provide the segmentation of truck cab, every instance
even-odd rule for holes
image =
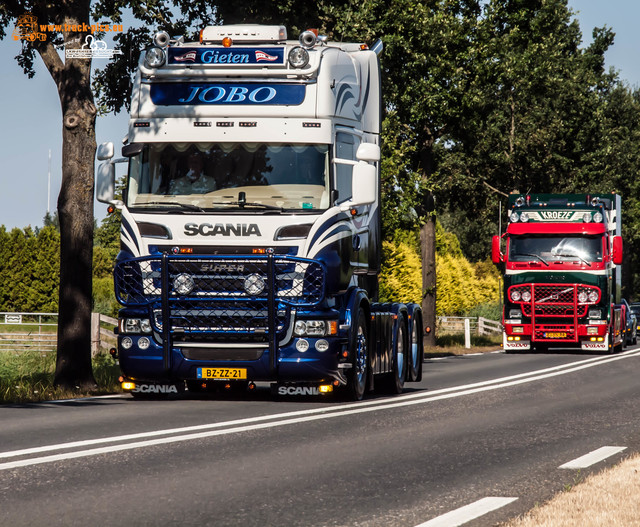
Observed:
[[[501,251],[501,237],[494,237],[492,255],[493,262],[504,267],[503,345],[505,350],[511,351],[557,347],[579,347],[584,350],[607,351],[622,347],[620,292],[622,253],[622,239],[620,235],[620,197],[615,195],[510,195],[509,222],[505,236],[505,253]]]
[[[380,161],[380,78],[377,54],[382,46],[330,42],[308,30],[296,41],[288,40],[284,26],[209,26],[201,32],[199,42],[188,43],[158,32],[153,45],[142,55],[134,84],[129,128],[121,159],[113,160],[113,147],[108,144],[99,150],[97,198],[122,210],[121,250],[115,269],[116,296],[123,306],[118,353],[125,378],[133,382],[186,382],[191,389],[207,388],[218,381],[246,383],[269,380],[283,386],[297,385],[328,390],[347,386],[358,399],[375,374],[388,373],[396,356],[392,350],[398,331],[403,340],[400,350],[412,349],[413,379],[417,378],[418,345],[409,346],[409,334],[417,341],[421,334],[408,320],[421,318],[418,306],[399,304],[383,308],[376,304],[381,242],[379,169]],[[122,201],[114,200],[114,162],[129,162],[126,188]],[[366,343],[379,331],[375,313],[384,313],[380,324],[393,326],[380,353]],[[396,376],[404,383],[406,366]]]

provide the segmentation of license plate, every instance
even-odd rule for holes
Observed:
[[[547,332],[545,335],[546,338],[565,338],[567,337],[567,333],[565,332]]]
[[[197,379],[237,380],[247,379],[247,369],[243,368],[198,368],[197,373]]]

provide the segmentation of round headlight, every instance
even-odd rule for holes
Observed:
[[[588,295],[587,295],[586,291],[580,291],[578,294],[578,302],[581,303],[586,303],[588,299]]]
[[[294,334],[297,336],[302,336],[306,335],[307,325],[306,327],[306,322],[301,320],[299,320],[295,322],[294,330]]]
[[[603,217],[602,213],[598,212],[596,212],[593,216],[593,221],[597,223],[601,223],[603,221]]]
[[[123,349],[127,350],[131,348],[133,344],[133,342],[131,338],[129,337],[124,337],[121,341],[121,343],[120,344]]]
[[[516,302],[520,301],[522,296],[519,290],[514,290],[510,292],[511,300],[515,302]]]
[[[509,219],[510,219],[511,222],[518,222],[520,218],[519,214],[516,212],[512,212]]]
[[[166,55],[163,49],[154,46],[150,48],[146,51],[144,63],[147,68],[156,68],[160,67],[164,65],[166,60]]]
[[[590,291],[588,295],[588,297],[589,301],[593,303],[597,302],[598,298],[598,292],[596,291]]]
[[[288,59],[290,65],[295,68],[303,68],[307,66],[309,62],[309,54],[307,50],[300,46],[296,46],[289,52]]]
[[[173,281],[174,290],[181,295],[187,295],[193,291],[195,285],[193,277],[190,274],[182,273],[175,277]]]
[[[149,319],[142,319],[141,322],[141,331],[144,333],[151,333],[152,331],[151,323]]]
[[[142,337],[138,339],[138,345],[139,349],[143,350],[147,350],[149,348],[150,344],[150,340],[146,337]]]
[[[328,350],[329,348],[329,344],[327,340],[323,339],[320,339],[316,341],[315,347],[318,352],[324,352]]]
[[[520,221],[523,222],[527,222],[529,221],[529,217],[528,213],[524,212],[523,211],[520,215]]]
[[[591,214],[587,212],[588,213],[584,213],[583,218],[583,222],[587,223],[591,222],[592,218]]]
[[[530,291],[523,291],[521,295],[522,301],[527,302],[529,302],[531,299],[531,295]]]
[[[244,281],[244,288],[247,294],[254,296],[258,295],[264,291],[265,287],[265,281],[259,274],[255,274],[255,273],[248,276]]]

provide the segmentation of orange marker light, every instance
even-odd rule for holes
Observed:
[[[226,48],[227,48],[231,47],[232,43],[233,43],[231,38],[227,36],[222,39],[222,45]]]

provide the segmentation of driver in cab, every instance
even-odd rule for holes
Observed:
[[[208,176],[204,169],[204,160],[201,154],[191,154],[187,159],[187,169],[185,175],[177,179],[173,180],[170,184],[169,193],[176,195],[202,194],[216,190],[217,186],[213,177]]]

